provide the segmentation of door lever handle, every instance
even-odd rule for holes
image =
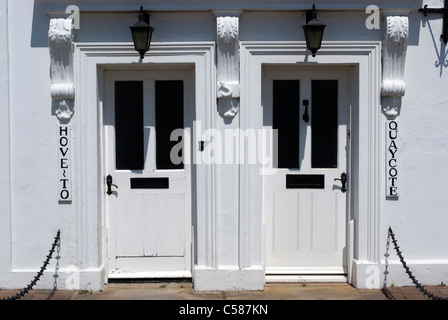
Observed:
[[[108,175],[106,178],[107,190],[107,194],[110,195],[112,194],[112,186],[115,186],[113,187],[118,188],[118,186],[112,183],[113,181],[113,179],[111,175]]]
[[[308,123],[310,119],[308,112],[309,100],[303,100],[303,105],[305,106],[305,110],[303,115],[302,118],[306,123]]]
[[[347,180],[347,175],[344,171],[341,175],[341,178],[335,178],[334,181],[341,181],[342,185],[341,190],[344,194],[347,190],[346,186]]]

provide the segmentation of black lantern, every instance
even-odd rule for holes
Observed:
[[[305,36],[307,48],[311,51],[313,57],[315,57],[317,52],[321,47],[323,35],[324,30],[326,26],[317,20],[317,13],[315,9],[315,5],[313,3],[313,10],[308,11],[306,14],[306,25],[302,26]]]
[[[153,31],[154,31],[154,28],[150,26],[150,17],[147,13],[143,11],[143,7],[140,7],[139,21],[137,23],[130,27],[132,34],[135,50],[140,53],[140,58],[143,59],[145,54],[149,49]]]

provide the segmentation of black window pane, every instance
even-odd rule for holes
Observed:
[[[116,169],[142,170],[144,166],[144,153],[143,142],[144,138],[143,125],[143,85],[142,81],[117,81],[115,84],[115,126],[116,148]]]
[[[278,157],[278,168],[299,168],[299,154],[300,132],[299,128],[300,122],[300,80],[273,80],[273,128],[277,130],[278,136],[278,143],[277,147]]]
[[[183,137],[181,142],[177,141],[170,141],[171,134],[175,129],[184,129],[184,112],[183,89],[183,81],[156,81],[155,92],[156,90],[156,161],[157,169],[183,169],[184,167],[183,161],[179,163],[172,162],[177,159],[171,159],[171,151],[175,145],[176,146],[176,150],[181,150],[178,152],[182,152],[183,148],[176,145],[183,142]],[[180,154],[175,156],[178,158],[184,156]]]
[[[311,118],[312,132],[312,168],[337,168],[338,128],[338,80],[312,80],[312,114]]]

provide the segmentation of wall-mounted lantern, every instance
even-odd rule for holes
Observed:
[[[317,20],[317,11],[315,10],[315,6],[313,3],[313,9],[306,13],[306,25],[302,26],[305,36],[307,48],[311,51],[313,57],[315,57],[317,52],[321,47],[323,35],[324,30],[326,26]]]
[[[132,34],[135,50],[140,53],[140,58],[143,59],[145,54],[149,49],[153,31],[154,31],[154,28],[150,26],[150,18],[149,14],[143,11],[143,7],[140,7],[139,21],[137,23],[130,27]]]

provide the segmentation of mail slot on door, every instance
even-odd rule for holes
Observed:
[[[169,178],[131,178],[130,182],[131,186],[131,189],[169,189]]]
[[[289,174],[287,175],[286,176],[286,188],[289,189],[324,189],[325,187],[325,176],[323,175],[293,175]]]

